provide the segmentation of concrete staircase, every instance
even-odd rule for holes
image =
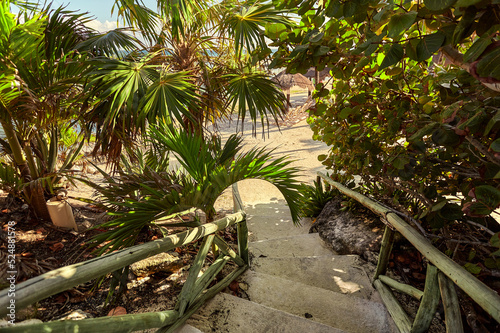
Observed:
[[[179,332],[192,332],[262,333],[273,332],[296,333],[319,332],[351,332],[355,333],[370,332],[398,332],[393,322],[375,290],[372,287],[368,276],[360,265],[360,258],[352,255],[337,255],[327,248],[317,234],[309,234],[310,221],[304,220],[301,227],[295,227],[292,222],[289,210],[282,199],[264,203],[254,203],[244,209],[247,212],[251,258],[251,268],[238,279],[240,288],[244,290],[241,298],[223,292],[210,301],[188,320],[187,324]]]

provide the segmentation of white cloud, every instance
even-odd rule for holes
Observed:
[[[94,20],[87,22],[85,25],[100,32],[104,32],[117,28],[117,22],[115,21],[111,22],[107,20],[104,22],[102,22],[98,20]]]

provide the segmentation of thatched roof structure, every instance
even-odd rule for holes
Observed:
[[[315,88],[313,85],[304,75],[300,74],[288,74],[284,71],[282,71],[272,79],[272,80],[280,85],[283,89],[287,90],[294,86],[298,86],[302,88],[306,88],[311,90]]]
[[[325,77],[330,75],[329,71],[330,73],[331,68],[327,67],[320,71],[319,74],[319,78],[321,82]],[[312,67],[303,75],[309,79],[315,78],[315,71],[316,71],[314,67]]]

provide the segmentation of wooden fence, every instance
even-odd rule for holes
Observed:
[[[15,298],[16,311],[36,302],[122,268],[131,264],[162,252],[170,251],[178,247],[203,239],[198,253],[195,258],[178,299],[175,309],[151,313],[129,314],[117,316],[76,320],[55,321],[21,326],[17,325],[2,328],[2,332],[8,333],[13,332],[33,333],[44,332],[98,332],[104,327],[107,332],[129,332],[154,328],[161,328],[156,332],[171,332],[180,326],[209,299],[225,288],[248,268],[248,231],[245,217],[236,184],[233,188],[233,198],[236,212],[212,223],[207,223],[195,228],[160,239],[131,247],[93,259],[51,271],[16,285]],[[216,233],[234,224],[237,226],[238,242],[238,254],[233,249]],[[231,259],[239,266],[224,278],[209,288],[217,275]],[[220,256],[201,274],[207,255],[213,243],[219,248]],[[6,316],[11,299],[7,289],[0,292],[0,317]]]
[[[382,241],[378,264],[373,280],[373,285],[379,292],[388,310],[400,331],[404,333],[408,332],[417,333],[427,331],[436,312],[440,299],[442,299],[445,313],[445,322],[448,332],[458,333],[463,332],[461,317],[458,300],[454,285],[459,287],[498,322],[500,322],[500,296],[466,270],[436,248],[423,236],[415,229],[408,224],[391,210],[333,180],[322,173],[317,173],[321,178],[347,196],[356,200],[377,214],[381,216],[386,225]],[[430,263],[427,268],[424,292],[408,285],[400,283],[384,275],[386,271],[394,240],[394,236],[396,231],[406,238]],[[391,288],[409,295],[421,301],[415,318],[412,322],[409,317],[394,296]]]

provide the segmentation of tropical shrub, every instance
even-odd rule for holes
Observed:
[[[360,0],[346,2],[332,0],[318,3],[309,1],[299,2],[298,12],[302,21],[291,31],[277,24],[266,31],[278,48],[272,66],[286,66],[289,73],[304,72],[312,66],[320,70],[330,66],[332,79],[326,84],[317,84],[314,96],[317,102],[308,119],[316,139],[324,141],[331,147],[329,154],[319,156],[324,164],[332,168],[337,179],[358,175],[369,189],[381,194],[399,193],[400,203],[431,228],[440,228],[455,220],[472,221],[495,229],[490,216],[500,203],[499,177],[500,165],[498,129],[500,124],[498,86],[500,75],[496,58],[500,48],[496,48],[500,6],[490,1],[424,1],[418,3],[407,1],[401,3]],[[293,8],[298,2],[275,1],[278,7]]]
[[[302,184],[300,191],[302,195],[301,210],[302,216],[307,217],[317,217],[321,212],[325,205],[336,196],[340,194],[338,191],[334,190],[327,184],[326,185],[322,179],[318,179],[313,182],[313,185],[306,184]]]
[[[156,221],[162,221],[162,227],[196,226],[197,224],[171,222],[163,223],[168,219],[194,209],[199,209],[205,213],[207,222],[212,222],[216,214],[214,204],[225,189],[241,180],[250,179],[260,179],[268,181],[279,189],[290,207],[294,224],[299,222],[300,183],[295,178],[299,170],[287,166],[289,162],[286,157],[271,158],[271,151],[255,148],[245,153],[240,153],[242,146],[242,137],[232,134],[223,145],[219,136],[207,142],[200,134],[186,132],[169,125],[158,127],[151,127],[149,131],[149,147],[151,152],[140,158],[141,162],[137,168],[128,166],[115,177],[107,177],[105,185],[97,185],[103,202],[115,218],[97,227],[108,229],[93,238],[93,246],[104,244],[98,251],[110,251],[133,245],[141,229],[155,225]],[[174,155],[178,162],[178,167],[169,163],[169,154]]]

